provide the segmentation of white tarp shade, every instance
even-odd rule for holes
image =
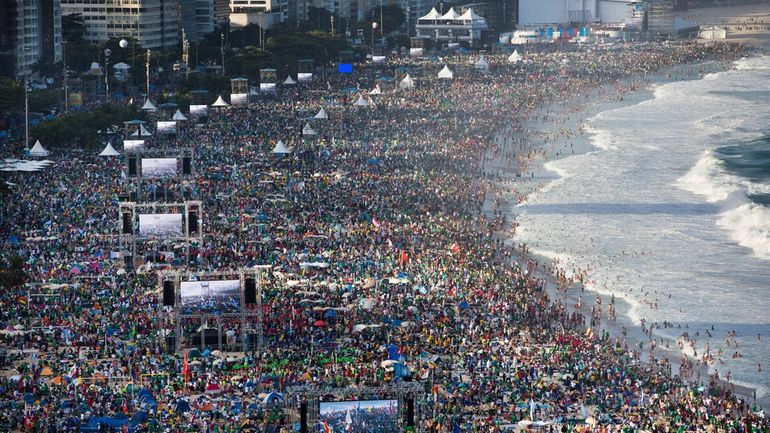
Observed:
[[[513,50],[515,51],[508,57],[508,61],[512,63],[518,63],[522,58],[519,54],[517,50]]]
[[[226,107],[230,105],[225,101],[224,100],[220,94],[217,99],[212,105],[212,107]]]
[[[273,148],[271,153],[276,154],[288,154],[292,152],[288,149],[288,148],[283,142],[283,141],[279,140],[277,144]]]
[[[303,128],[302,130],[302,134],[305,135],[317,135],[317,132],[311,127],[309,123],[306,123]]]
[[[293,79],[292,78],[290,74],[283,83],[285,85],[292,85],[296,84],[296,81]]]
[[[149,136],[151,135],[149,131],[143,126],[145,125],[140,125],[140,127],[138,130],[131,134],[132,137],[143,136]]]
[[[121,154],[115,150],[111,144],[112,143],[108,143],[106,147],[104,149],[99,155],[100,156],[118,156]]]
[[[32,149],[30,149],[29,153],[31,156],[42,157],[48,156],[51,153],[45,149],[41,144],[39,140],[38,139]]]
[[[329,118],[328,114],[324,108],[321,108],[319,112],[313,117],[316,119],[327,119]]]
[[[445,65],[443,69],[438,73],[438,78],[443,79],[453,79],[453,72],[449,69],[447,65]]]
[[[48,165],[54,162],[49,160],[36,161],[32,161],[11,159],[0,161],[0,171],[7,172],[16,172],[20,171],[25,172],[35,172],[48,167]],[[7,184],[11,184],[10,182],[6,182]]]
[[[187,120],[187,118],[178,108],[177,110],[174,115],[173,114],[172,120],[178,121],[182,121]]]
[[[408,73],[407,73],[405,77],[400,81],[399,86],[400,89],[412,89],[416,86],[415,85],[414,81]]]
[[[150,111],[155,111],[158,109],[157,108],[148,98],[141,108],[141,110]]]
[[[130,67],[128,64],[121,62],[114,65],[113,64],[113,68],[119,70],[123,71],[127,71]]]

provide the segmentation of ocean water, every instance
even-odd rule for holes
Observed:
[[[733,70],[710,74],[698,80],[654,84],[651,99],[600,113],[587,121],[588,139],[593,146],[588,152],[548,162],[544,165],[554,178],[526,202],[516,207],[519,239],[529,245],[533,251],[557,259],[568,274],[576,269],[588,270],[588,289],[621,297],[630,303],[629,317],[636,323],[671,322],[675,327],[656,330],[656,337],[674,340],[685,331],[696,340],[695,349],[701,355],[707,342],[716,360],[709,367],[723,377],[729,372],[734,383],[755,387],[759,398],[766,401],[770,389],[770,57],[740,59]],[[725,335],[734,330],[736,343],[728,343]]]

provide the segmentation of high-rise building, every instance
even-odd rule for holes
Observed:
[[[54,63],[62,60],[62,47],[61,16],[59,0],[0,0],[0,25],[0,71],[5,75],[20,79],[32,76],[34,66],[39,63]]]
[[[230,0],[230,27],[243,27],[250,24],[257,24],[265,28],[269,28],[275,24],[289,20],[289,6],[290,0]]]
[[[98,42],[106,41],[111,38],[135,37],[143,48],[157,49],[175,46],[179,41],[180,24],[179,5],[179,0],[61,0],[62,15],[79,14],[83,17],[85,28],[84,38],[89,41]]]
[[[198,42],[209,33],[213,31],[215,26],[214,9],[214,0],[179,0],[179,23],[185,34],[185,38],[192,42]]]

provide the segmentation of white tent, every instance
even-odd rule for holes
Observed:
[[[283,83],[285,85],[295,85],[297,82],[293,79],[292,78],[290,74]]]
[[[445,65],[443,69],[438,73],[438,78],[441,79],[453,79],[453,73],[448,67],[448,65]]]
[[[310,125],[307,121],[302,130],[302,134],[305,135],[317,135],[317,133]]]
[[[400,89],[412,89],[416,86],[415,85],[414,81],[408,73],[407,73],[405,77],[400,81],[399,86]]]
[[[468,8],[465,12],[465,13],[458,17],[457,19],[463,21],[484,21],[485,19],[486,18],[480,16],[474,12],[472,8]]]
[[[359,98],[355,101],[353,105],[359,107],[365,107],[370,106],[370,102],[361,95],[359,95]]]
[[[449,11],[439,18],[441,20],[455,20],[459,18],[461,16],[454,10],[453,6]]]
[[[225,101],[224,100],[220,94],[217,99],[211,106],[214,107],[226,107],[230,105]]]
[[[329,118],[328,114],[324,108],[321,108],[319,112],[313,117],[316,119],[327,119]]]
[[[32,149],[30,149],[29,153],[31,156],[40,157],[45,157],[47,156],[51,153],[45,149],[41,144],[39,140],[38,139]]]
[[[157,111],[157,108],[148,98],[144,104],[141,108],[141,110],[150,111]]]
[[[489,65],[485,58],[483,54],[482,54],[477,62],[474,63],[474,67],[476,70],[483,71],[488,71],[489,67]]]
[[[508,57],[508,61],[512,63],[518,63],[522,58],[519,54],[517,50],[513,50],[515,51]]]
[[[140,128],[138,130],[131,134],[132,137],[143,136],[150,136],[151,134],[144,126],[143,124],[140,124]]]
[[[431,20],[429,21],[437,20],[441,18],[441,14],[434,8],[431,9],[431,10],[428,14],[424,16],[419,18],[418,20]]]
[[[126,72],[130,67],[128,64],[121,62],[118,63],[113,65],[113,68],[120,71]]]
[[[291,152],[281,140],[278,141],[278,142],[272,150],[273,155],[274,154],[288,154]]]
[[[368,93],[371,95],[378,95],[382,94],[379,84],[377,86]]]
[[[113,147],[109,142],[106,147],[104,149],[99,155],[100,156],[119,156],[120,154]]]
[[[172,120],[180,121],[187,120],[187,118],[178,108],[177,110],[174,115],[173,114]]]

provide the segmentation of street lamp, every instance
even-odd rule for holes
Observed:
[[[28,99],[29,83],[29,79],[25,78],[24,86],[25,94],[25,145],[24,147],[25,151],[29,150],[28,144],[29,142],[29,108]]]
[[[374,53],[374,49],[373,51],[374,43],[374,32],[375,30],[378,26],[377,22],[372,22],[371,38],[372,50],[372,56]]]
[[[104,69],[105,77],[105,95],[106,101],[109,101],[109,58],[111,54],[111,50],[107,47],[103,52],[103,53],[105,57],[105,65]]]
[[[63,82],[64,98],[64,102],[65,112],[69,111],[68,110],[68,76],[66,64],[66,47],[67,41],[62,41],[62,50],[63,72]]]

